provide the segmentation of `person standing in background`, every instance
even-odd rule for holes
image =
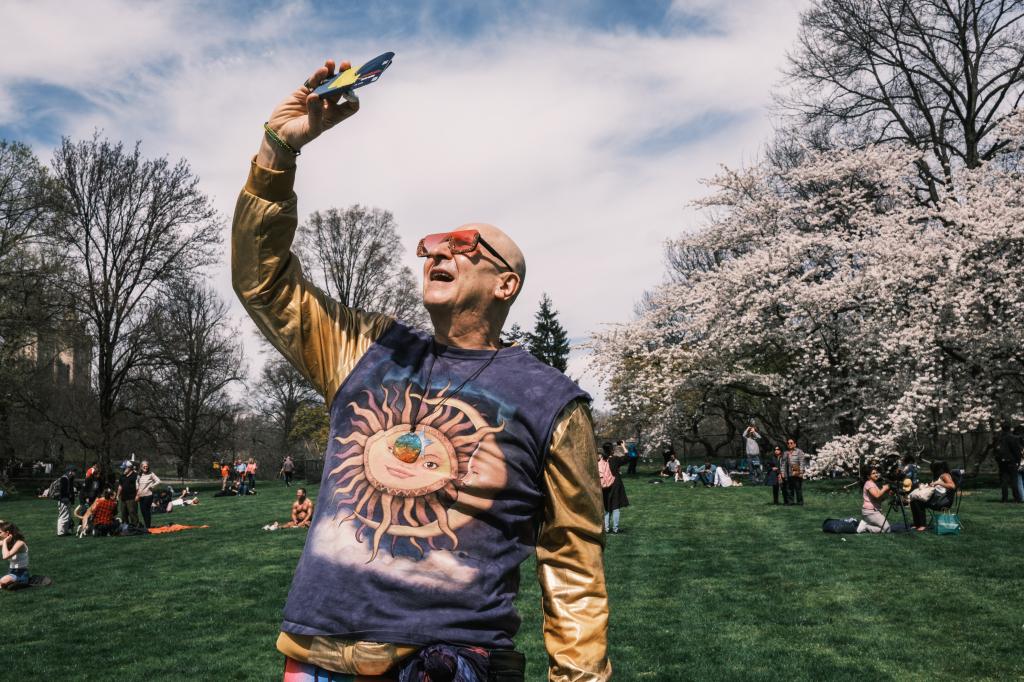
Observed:
[[[58,515],[56,536],[63,536],[73,534],[74,527],[71,518],[71,505],[75,496],[74,481],[75,474],[73,469],[68,469],[59,479],[59,491],[57,501]]]
[[[124,469],[119,479],[117,492],[119,516],[122,522],[134,527],[139,526],[138,509],[136,498],[138,491],[138,476],[131,461],[125,461],[123,465]]]
[[[162,482],[155,474],[150,471],[150,466],[148,461],[143,460],[141,463],[141,473],[138,478],[138,487],[136,495],[136,500],[139,506],[141,512],[144,525],[147,529],[151,527],[153,496],[153,489]]]
[[[748,463],[759,459],[760,451],[759,445],[757,441],[761,439],[761,435],[757,431],[755,424],[751,423],[744,431],[743,436],[745,443],[745,452]]]
[[[627,452],[628,464],[627,473],[632,475],[636,474],[636,470],[639,458],[639,455],[636,443],[629,443],[627,446]]]
[[[257,464],[254,458],[250,458],[246,466],[245,471],[246,480],[249,490],[254,490],[255,486],[255,477],[257,469]]]
[[[285,481],[286,487],[290,487],[294,470],[294,463],[290,455],[286,455],[280,471],[280,474]]]
[[[610,443],[606,442],[602,446],[601,462],[599,468],[605,513],[604,518],[604,531],[619,534],[620,510],[630,505],[621,476],[620,469],[626,458],[624,454],[617,451]]]
[[[772,486],[773,504],[779,505],[780,481],[780,474],[782,462],[782,447],[776,446],[767,463],[767,471],[765,480],[765,484]],[[784,489],[783,493],[785,504],[790,504],[788,490]]]
[[[1010,501],[1009,492],[1013,497],[1013,502],[1018,503],[1022,502],[1021,492],[1018,486],[1019,472],[1022,450],[1021,440],[1012,432],[1009,422],[1003,422],[997,444],[996,457],[1000,476],[1001,494],[1001,502],[1006,503]]]
[[[787,440],[787,450],[784,454],[782,460],[783,465],[782,472],[789,494],[791,504],[803,506],[804,502],[802,488],[805,453],[797,447],[795,439],[791,438]]]

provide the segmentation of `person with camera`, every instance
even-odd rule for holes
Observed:
[[[513,602],[520,586],[520,563],[535,553],[550,681],[605,682],[612,676],[607,651],[608,603],[603,564],[602,504],[589,396],[561,372],[540,362],[520,346],[503,344],[500,332],[526,274],[525,256],[511,238],[493,225],[475,223],[422,237],[415,253],[424,260],[422,300],[432,320],[432,333],[422,332],[384,314],[359,310],[327,296],[304,276],[299,257],[291,249],[298,223],[295,164],[305,146],[358,111],[358,100],[339,102],[340,93],[323,99],[313,91],[335,77],[335,61],[329,60],[286,97],[263,126],[260,147],[238,199],[232,229],[232,280],[243,305],[267,338],[329,402],[330,434],[316,512],[286,600],[277,647],[286,657],[287,680],[383,675],[419,680],[425,668],[434,679],[523,681],[526,661],[512,641],[521,623]],[[341,153],[350,174],[359,160]]]
[[[910,496],[910,502],[914,528],[919,531],[923,531],[927,529],[926,509],[945,509],[951,506],[956,489],[956,483],[951,474],[948,465],[945,461],[934,461],[931,465],[933,479],[932,483],[918,487]]]
[[[881,511],[881,505],[886,495],[890,493],[892,487],[888,484],[879,486],[881,474],[877,466],[871,466],[868,470],[865,483],[862,492],[862,516],[865,526],[863,531],[871,533],[882,533],[890,531],[890,527],[884,515]]]

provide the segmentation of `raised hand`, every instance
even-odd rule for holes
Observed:
[[[325,80],[335,75],[335,61],[327,60],[324,65],[317,69],[306,82],[295,90],[276,107],[268,120],[268,125],[281,140],[297,151],[324,132],[357,112],[359,108],[358,100],[340,102],[340,94],[322,98],[312,92]],[[265,135],[256,161],[259,165],[271,168],[286,168],[295,165],[295,155]],[[340,65],[340,71],[350,68],[350,63],[344,60]]]

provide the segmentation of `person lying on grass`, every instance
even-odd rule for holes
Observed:
[[[291,510],[291,520],[283,524],[274,523],[264,527],[266,530],[275,530],[279,528],[309,528],[313,515],[313,504],[308,497],[304,488],[298,488],[296,492],[296,500],[293,504]]]
[[[23,586],[29,583],[28,562],[28,547],[24,537],[19,529],[13,523],[2,521],[0,525],[0,554],[3,560],[9,560],[9,572],[0,578],[0,589],[9,589],[13,586]]]

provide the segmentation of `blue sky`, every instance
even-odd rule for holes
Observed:
[[[686,0],[643,2],[391,2],[387,3],[245,2],[141,3],[118,0],[94,0],[88,3],[14,2],[5,5],[5,40],[0,49],[0,137],[28,141],[45,161],[61,136],[84,137],[98,129],[111,138],[143,141],[144,154],[188,159],[223,216],[225,237],[234,201],[260,137],[260,126],[275,103],[327,57],[360,62],[388,49],[397,53],[394,65],[379,83],[363,91],[361,113],[303,152],[297,186],[301,213],[360,202],[394,211],[414,269],[411,247],[423,233],[474,221],[495,222],[520,242],[530,264],[526,287],[509,322],[529,326],[541,293],[549,292],[572,338],[583,338],[603,325],[628,319],[640,294],[662,278],[662,242],[701,223],[689,202],[707,192],[700,182],[724,165],[752,162],[771,133],[770,96],[796,32],[800,0]],[[210,273],[219,291],[232,299],[226,261]],[[583,373],[581,355],[570,370]],[[240,306],[232,311],[246,326]]]

